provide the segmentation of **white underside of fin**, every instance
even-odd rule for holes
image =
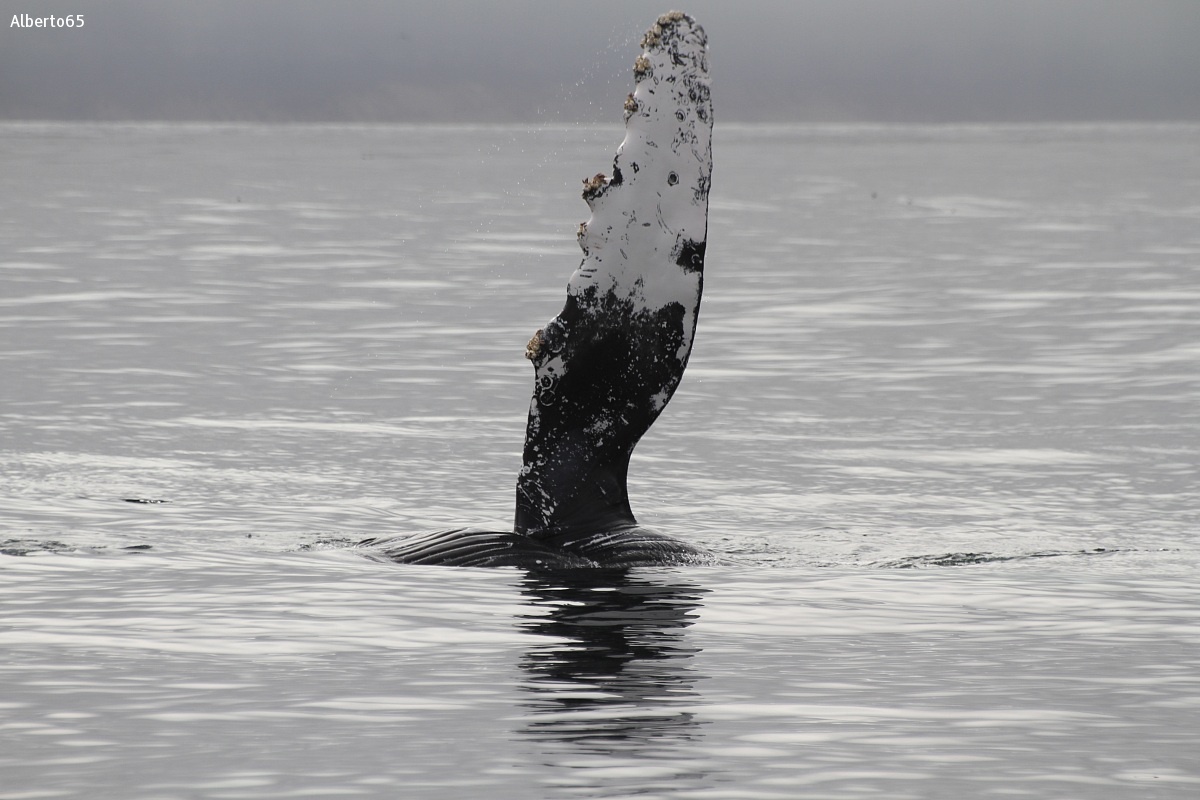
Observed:
[[[701,292],[701,271],[679,266],[679,259],[706,243],[708,195],[712,164],[711,149],[712,116],[704,31],[688,17],[675,11],[660,18],[643,39],[643,53],[635,62],[636,89],[625,102],[626,135],[616,154],[613,177],[597,176],[585,182],[584,196],[594,214],[579,230],[584,259],[569,281],[568,292],[582,303],[595,302],[606,296],[637,311],[655,311],[675,302],[685,306],[685,341],[676,357],[685,362],[690,349]]]

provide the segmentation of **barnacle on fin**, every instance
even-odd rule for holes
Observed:
[[[647,31],[642,40],[641,45],[643,49],[654,47],[660,44],[664,32],[664,28],[668,27],[686,18],[686,14],[680,11],[670,11],[659,16],[655,24]]]
[[[528,360],[535,360],[539,353],[543,344],[543,329],[538,329],[526,345],[525,356]]]
[[[624,105],[625,119],[627,120],[638,111],[639,105],[633,94],[631,92],[625,100]]]
[[[583,199],[591,206],[593,202],[604,192],[608,185],[608,177],[601,173],[598,173],[590,178],[583,179],[584,187],[582,193]]]

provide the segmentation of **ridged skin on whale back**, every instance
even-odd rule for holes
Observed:
[[[523,465],[518,482],[515,532],[547,540],[576,539],[576,534],[635,525],[626,490],[627,465],[635,445],[664,408],[680,382],[690,354],[702,290],[710,177],[712,120],[705,35],[698,23],[678,11],[661,16],[646,34],[634,68],[637,88],[625,101],[626,135],[614,160],[612,175],[585,179],[583,197],[593,214],[578,230],[584,259],[569,280],[565,308],[530,340],[526,353],[535,367],[535,387],[529,413]]]
[[[406,536],[371,538],[358,543],[360,547],[371,548],[379,560],[411,564],[490,567],[495,566],[519,566],[529,569],[554,570],[597,567],[599,563],[582,555],[548,547],[528,537],[509,532],[501,532],[475,528],[462,528]]]

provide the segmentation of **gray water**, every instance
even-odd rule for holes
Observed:
[[[552,576],[374,563],[350,546],[364,537],[468,524],[509,525],[532,373],[522,356],[525,340],[561,307],[567,278],[578,262],[579,180],[609,166],[620,128],[129,126],[3,124],[0,133],[0,798],[564,797],[715,798],[1193,798],[1200,792],[1200,167],[1197,125],[934,128],[716,126],[706,291],[693,359],[679,393],[633,457],[630,494],[641,521],[724,553],[728,566]]]

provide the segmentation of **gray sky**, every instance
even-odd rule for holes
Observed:
[[[96,0],[0,0],[0,119],[193,119],[288,121],[468,121],[523,122],[618,121],[641,34],[660,12],[676,6],[694,15],[709,32],[716,112],[725,120],[932,122],[1143,120],[1200,120],[1200,0],[660,0],[538,0],[405,2],[398,0]],[[84,28],[20,29],[9,26],[13,14],[44,15],[84,14]]]

